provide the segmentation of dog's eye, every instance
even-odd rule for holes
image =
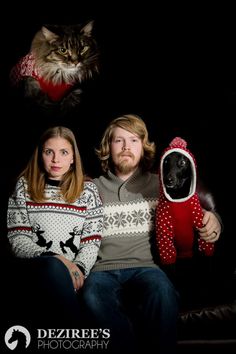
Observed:
[[[184,167],[186,165],[187,161],[185,159],[181,159],[178,163],[179,167]]]

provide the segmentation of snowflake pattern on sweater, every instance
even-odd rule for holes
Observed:
[[[55,254],[60,254],[69,260],[83,267],[85,271],[85,276],[87,277],[96,260],[101,241],[103,226],[103,206],[96,185],[92,182],[85,182],[83,191],[79,199],[72,203],[66,203],[61,197],[59,191],[59,187],[46,184],[46,197],[48,198],[45,202],[39,203],[33,202],[29,197],[27,190],[27,183],[23,177],[18,180],[14,194],[9,198],[7,219],[8,229],[8,237],[13,252],[17,257],[26,258],[36,257],[48,252]]]

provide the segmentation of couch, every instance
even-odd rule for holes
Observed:
[[[232,264],[229,266],[222,266],[222,262],[225,262],[225,258],[216,256],[212,259],[208,260],[208,268],[205,273],[205,277],[202,277],[202,270],[200,265],[199,268],[200,276],[194,285],[190,280],[186,285],[180,282],[180,294],[182,298],[180,302],[180,313],[178,325],[178,339],[177,354],[199,354],[210,353],[236,354],[236,267]],[[197,287],[201,282],[201,287]]]

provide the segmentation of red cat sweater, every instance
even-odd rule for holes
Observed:
[[[161,262],[163,264],[171,264],[175,263],[177,258],[189,258],[193,256],[194,232],[197,228],[202,228],[202,223],[203,213],[196,190],[196,164],[195,159],[191,152],[186,148],[187,144],[182,138],[175,138],[165,150],[161,158],[160,167],[160,196],[156,214],[156,239]],[[179,199],[172,199],[166,190],[163,180],[163,163],[165,156],[175,151],[181,153],[186,156],[190,160],[192,171],[191,189],[187,197]],[[213,243],[208,243],[198,237],[198,247],[200,252],[204,252],[205,255],[209,256],[213,254],[214,248]]]
[[[56,84],[49,81],[45,81],[42,76],[41,77],[39,71],[35,64],[35,60],[33,55],[34,54],[30,53],[25,56],[21,58],[19,62],[15,65],[11,71],[10,76],[11,81],[13,85],[18,85],[20,81],[25,77],[32,77],[38,81],[42,91],[47,94],[52,101],[60,101],[70,90],[73,85],[65,83]]]

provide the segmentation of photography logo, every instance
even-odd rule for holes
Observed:
[[[12,350],[18,349],[16,350],[22,350],[26,349],[29,345],[31,340],[31,337],[29,332],[26,328],[22,326],[16,325],[17,326],[13,326],[8,329],[5,334],[5,343],[8,348]]]

